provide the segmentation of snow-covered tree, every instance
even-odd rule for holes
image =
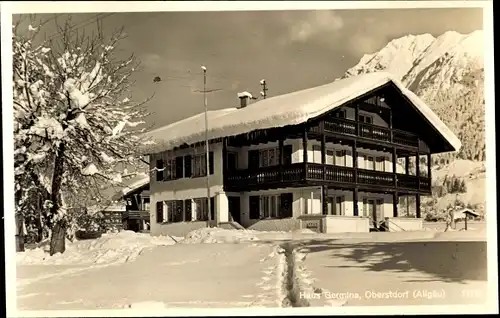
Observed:
[[[13,26],[13,76],[16,213],[23,215],[29,210],[41,209],[33,203],[41,201],[45,224],[51,231],[50,253],[64,252],[66,232],[69,220],[68,214],[79,202],[91,198],[99,203],[102,184],[120,183],[125,176],[123,171],[116,171],[117,163],[138,166],[137,145],[141,143],[141,120],[146,114],[144,105],[146,101],[133,102],[128,94],[132,83],[130,77],[138,66],[133,55],[123,60],[115,55],[115,47],[123,36],[120,30],[106,39],[98,22],[98,35],[88,36],[73,28],[71,20],[67,20],[63,26],[58,26],[61,36],[56,39],[38,40],[43,24],[24,26],[22,22]]]

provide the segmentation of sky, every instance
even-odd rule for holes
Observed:
[[[207,89],[220,89],[207,95],[208,109],[216,109],[239,106],[237,92],[248,91],[257,97],[261,91],[260,80],[266,79],[269,97],[328,83],[343,75],[346,70],[356,64],[363,55],[378,51],[393,39],[407,35],[429,33],[436,37],[451,30],[466,34],[483,28],[482,9],[468,8],[442,9],[328,10],[306,11],[273,11],[205,12],[79,13],[71,15],[74,22],[82,29],[91,30],[97,17],[101,17],[104,33],[109,34],[122,26],[127,36],[117,47],[124,54],[134,53],[141,62],[141,70],[135,74],[132,95],[137,100],[154,95],[147,107],[152,115],[146,121],[156,128],[204,111],[203,94],[195,91],[203,89],[202,65],[207,67]],[[67,15],[39,14],[36,18],[51,19],[44,27],[49,36],[56,34],[55,21],[63,22]],[[157,75],[163,80],[158,83],[152,83]]]

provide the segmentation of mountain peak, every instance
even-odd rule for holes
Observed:
[[[416,35],[411,34],[391,40],[386,46],[379,51],[371,54],[365,54],[357,65],[350,69],[346,73],[346,77],[376,71],[385,70],[393,74],[398,78],[401,78],[412,68],[413,62],[435,39],[431,34],[427,33],[426,34]]]

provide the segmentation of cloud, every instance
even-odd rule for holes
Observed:
[[[148,53],[141,56],[140,59],[142,65],[148,68],[157,68],[159,65],[161,61],[161,59],[160,55],[152,53]]]
[[[295,18],[292,16],[296,16],[295,12],[283,15],[282,20],[287,28],[288,33],[286,38],[284,38],[282,42],[305,42],[317,36],[341,30],[344,26],[344,20],[334,11],[321,10],[302,13],[302,17]]]
[[[382,36],[373,34],[371,35],[357,33],[350,37],[347,41],[346,46],[352,54],[357,55],[370,54],[380,50],[383,46],[387,44],[387,39]]]

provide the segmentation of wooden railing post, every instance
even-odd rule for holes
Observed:
[[[352,148],[352,152],[353,170],[353,174],[355,186],[357,186],[358,182],[358,161],[357,146],[357,142],[355,139],[353,142]]]
[[[358,198],[358,188],[356,185],[353,192],[353,214],[354,216],[358,216],[359,215]]]

